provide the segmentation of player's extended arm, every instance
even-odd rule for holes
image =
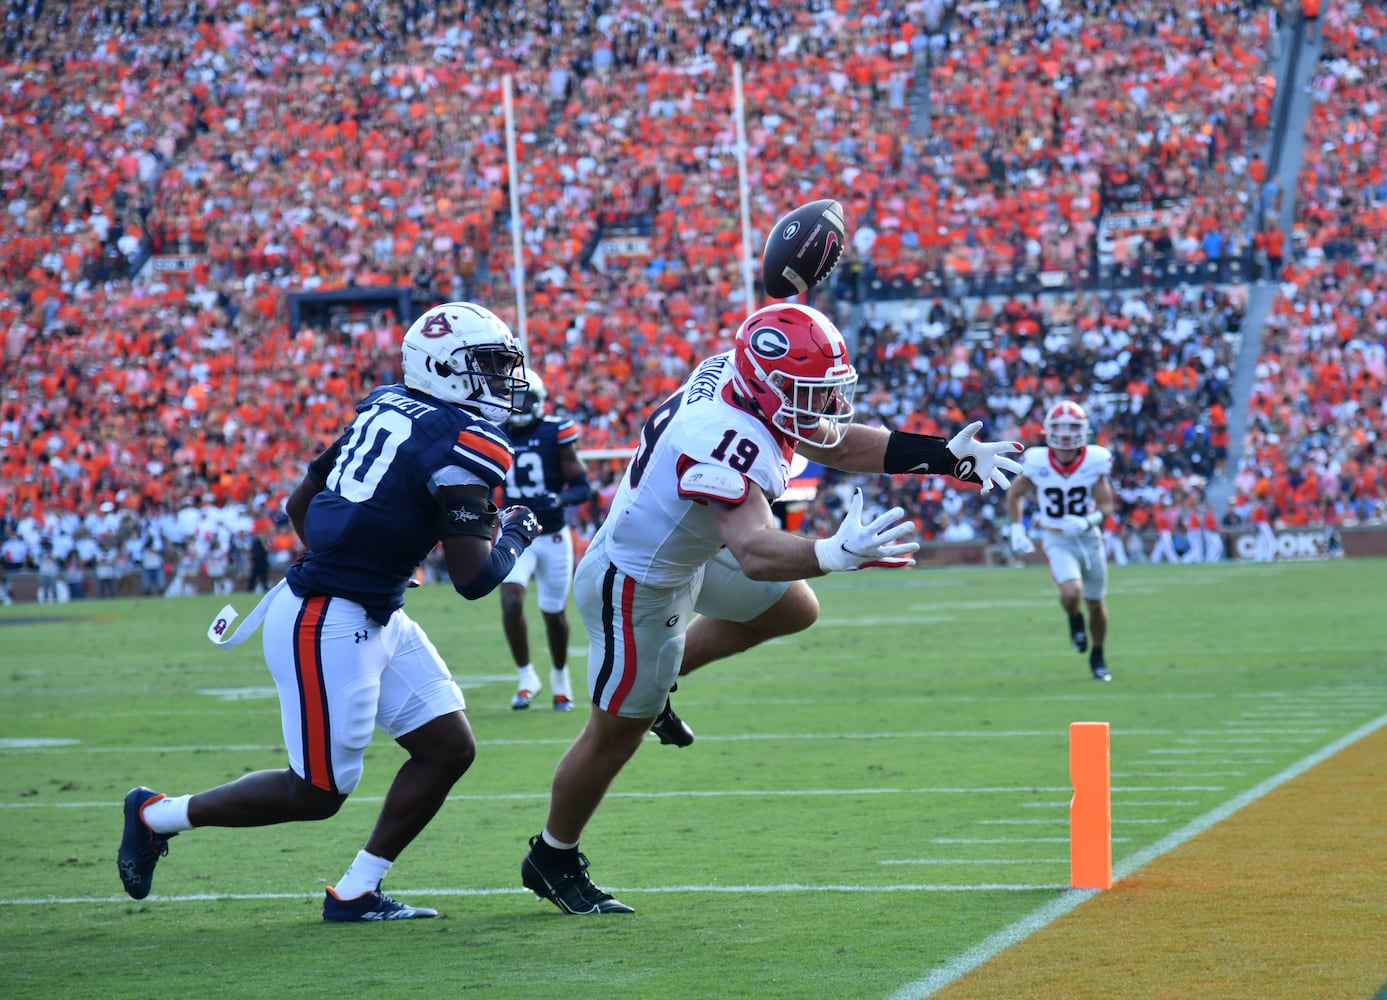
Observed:
[[[848,472],[946,475],[961,481],[979,483],[985,493],[995,485],[1005,489],[1010,485],[1009,475],[1021,473],[1021,466],[1007,455],[1020,453],[1024,447],[1018,442],[993,443],[977,440],[976,435],[982,425],[980,420],[967,425],[950,439],[855,424],[849,427],[842,440],[832,449],[802,443],[798,448],[806,457],[830,467]]]
[[[530,510],[524,507],[510,507],[500,513],[491,501],[487,487],[478,484],[441,487],[437,493],[440,538],[450,579],[456,591],[468,600],[475,600],[491,592],[512,569],[517,558],[539,533],[539,523]],[[498,522],[502,528],[493,545],[492,533]]]
[[[861,520],[862,494],[856,493],[836,534],[827,539],[814,540],[779,529],[765,495],[754,489],[736,507],[710,500],[713,518],[722,539],[749,579],[775,581],[806,579],[837,571],[853,570],[870,566],[901,567],[915,564],[911,554],[920,547],[912,538],[914,526],[899,506],[865,523]]]

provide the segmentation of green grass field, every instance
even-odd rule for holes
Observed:
[[[174,839],[147,901],[125,898],[114,868],[123,794],[136,783],[179,795],[283,763],[276,702],[255,641],[232,651],[215,651],[203,634],[222,597],[11,607],[1,611],[0,840],[9,875],[0,893],[1,993],[12,998],[462,996],[498,997],[884,997],[922,994],[931,975],[964,968],[988,938],[1068,896],[1068,725],[1075,720],[1111,722],[1115,866],[1121,876],[1387,718],[1387,620],[1381,596],[1382,560],[1286,564],[1113,568],[1110,598],[1112,684],[1096,684],[1072,648],[1044,568],[853,573],[815,582],[824,610],[814,630],[706,669],[682,684],[675,703],[699,736],[685,751],[649,743],[629,766],[583,839],[595,880],[638,909],[634,917],[571,919],[519,888],[518,864],[544,819],[550,773],[586,713],[511,712],[512,675],[494,598],[470,606],[441,586],[411,592],[409,608],[444,654],[467,695],[481,753],[441,814],[397,864],[385,887],[399,898],[441,909],[441,919],[389,925],[323,926],[318,913],[324,885],[337,878],[364,840],[402,752],[381,736],[368,754],[364,783],[338,816],[321,824],[191,832]],[[542,643],[532,606],[532,641]]]

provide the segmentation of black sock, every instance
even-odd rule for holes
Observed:
[[[1071,633],[1084,630],[1084,621],[1082,613],[1076,613],[1069,616],[1069,621]]]
[[[532,848],[536,855],[543,860],[556,861],[566,861],[577,857],[577,846],[567,849],[555,847],[547,842],[541,834],[534,840]]]
[[[1090,659],[1092,664],[1099,664],[1104,662],[1103,650],[1103,646],[1095,646],[1091,648]]]

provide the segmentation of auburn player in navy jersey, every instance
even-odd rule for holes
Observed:
[[[570,629],[565,608],[572,580],[574,548],[572,534],[565,521],[565,508],[584,502],[592,495],[585,464],[577,453],[578,429],[571,419],[544,416],[547,392],[540,377],[532,370],[527,370],[528,387],[516,412],[505,424],[516,457],[505,480],[505,501],[530,506],[540,523],[540,538],[521,555],[500,588],[503,629],[519,674],[512,709],[526,710],[543,686],[530,658],[527,624],[524,615],[525,591],[532,577],[537,580],[537,602],[543,619],[552,663],[550,680],[553,709],[568,712],[573,706],[571,686],[566,666]]]
[[[377,725],[410,754],[394,779],[365,847],[324,898],[323,920],[344,922],[434,917],[435,910],[405,905],[381,893],[380,883],[401,851],[422,831],[475,757],[475,741],[464,713],[465,699],[427,635],[403,610],[405,590],[417,565],[441,542],[453,587],[469,601],[497,587],[539,532],[539,522],[525,506],[498,511],[490,499],[511,468],[513,451],[498,424],[512,412],[514,398],[525,386],[522,351],[509,328],[490,311],[470,303],[449,303],[429,309],[408,330],[403,341],[403,383],[376,388],[357,404],[356,416],[338,440],[309,464],[306,474],[286,503],[286,511],[307,551],[230,638],[223,633],[236,612],[226,608],[208,635],[226,646],[240,644],[263,619],[263,652],[278,692],[289,767],[252,773],[207,791],[171,798],[141,786],[128,792],[117,866],[125,889],[136,900],[149,895],[154,867],[175,834],[201,826],[244,827],[329,818],[360,782],[365,751]]]

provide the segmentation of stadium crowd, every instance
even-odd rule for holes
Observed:
[[[276,517],[301,455],[330,440],[367,384],[393,378],[403,318],[389,313],[290,328],[289,291],[406,285],[420,302],[476,297],[518,325],[512,302],[503,75],[512,79],[530,353],[557,403],[580,420],[586,448],[629,447],[650,407],[682,380],[691,357],[720,348],[745,315],[730,61],[743,63],[751,217],[761,225],[804,198],[840,191],[855,226],[838,315],[872,289],[934,289],[907,323],[863,322],[859,355],[869,412],[920,432],[983,416],[996,434],[1034,440],[1045,402],[1060,392],[1084,397],[1116,453],[1125,521],[1143,529],[1149,504],[1198,513],[1201,489],[1226,456],[1229,371],[1239,338],[1245,289],[1196,283],[1135,293],[1004,296],[967,307],[950,294],[955,278],[1082,271],[1148,258],[1204,263],[1254,243],[1275,259],[1255,220],[1278,196],[1253,148],[1264,135],[1276,80],[1268,73],[1269,6],[1252,0],[1204,6],[1186,16],[1145,0],[1097,0],[1084,4],[680,2],[411,3],[52,5],[13,1],[5,27],[0,114],[8,138],[0,165],[0,324],[5,330],[0,428],[0,499],[7,565],[37,569],[46,551],[64,572],[110,560],[151,566],[141,585],[166,588],[185,558],[243,568],[255,538],[287,560],[294,540]],[[1296,196],[1310,206],[1305,260],[1282,278],[1333,271],[1337,300],[1381,294],[1380,214],[1365,232],[1341,233],[1334,193],[1381,166],[1381,84],[1352,70],[1382,47],[1381,15],[1352,19],[1329,10],[1318,146],[1332,144],[1337,110],[1358,106],[1346,151],[1315,151]],[[999,513],[970,493],[939,492],[926,480],[912,501],[927,537],[986,530]],[[1254,494],[1288,476],[1286,434],[1305,425],[1260,402]],[[1342,362],[1354,393],[1367,388],[1365,430],[1381,430],[1380,328]],[[912,131],[909,96],[928,76],[931,129]],[[1353,266],[1318,265],[1314,247],[1354,242]],[[1363,494],[1381,498],[1382,466],[1356,459]],[[1104,215],[1131,214],[1130,225],[1099,233]],[[1358,375],[1378,360],[1376,397]],[[590,528],[601,500],[579,514]]]

